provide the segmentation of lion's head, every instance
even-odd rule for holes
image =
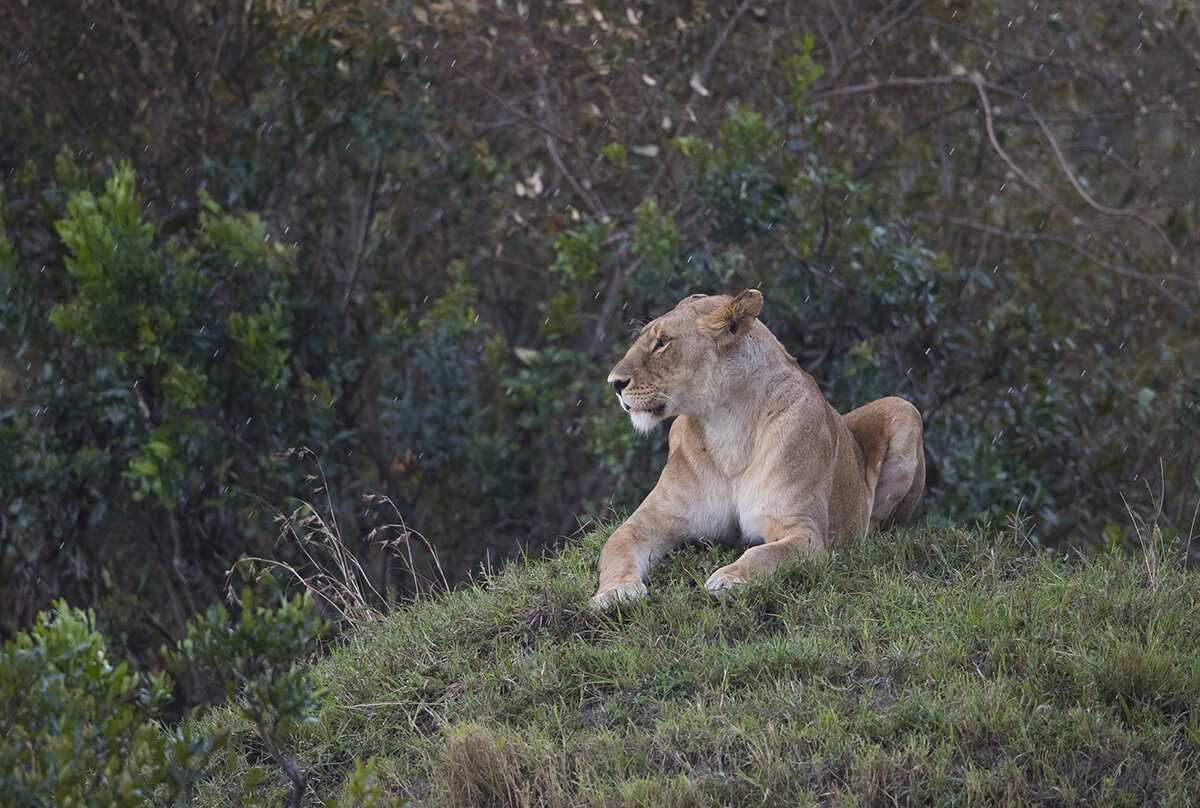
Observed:
[[[723,367],[743,340],[757,324],[756,318],[763,305],[762,293],[747,289],[736,297],[697,294],[684,299],[674,309],[646,325],[625,356],[611,371],[608,381],[637,430],[646,434],[658,423],[671,416],[693,414],[705,409],[719,397]]]

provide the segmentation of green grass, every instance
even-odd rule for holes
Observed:
[[[429,806],[986,805],[1194,805],[1200,797],[1200,582],[1158,553],[1145,559],[1116,555],[1065,558],[1026,551],[1011,536],[964,531],[912,530],[864,539],[833,554],[827,563],[803,562],[715,601],[700,586],[709,572],[735,557],[729,548],[684,548],[651,573],[649,600],[600,615],[589,608],[602,534],[588,535],[555,558],[512,566],[471,588],[427,600],[348,636],[318,666],[318,679],[331,690],[326,708],[295,742],[318,796],[334,794],[357,758],[373,757],[390,796]],[[263,756],[244,729],[239,746],[210,785],[205,804],[238,804],[249,767]]]

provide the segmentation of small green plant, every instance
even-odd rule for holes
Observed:
[[[383,784],[377,772],[376,760],[372,758],[365,763],[356,758],[354,771],[350,773],[337,799],[324,801],[325,808],[373,808],[393,804],[393,802],[384,797]]]
[[[173,697],[172,679],[164,672],[143,675],[111,657],[107,641],[96,628],[94,615],[58,602],[54,611],[41,614],[35,625],[0,648],[0,807],[53,805],[65,808],[133,808],[144,805],[191,805],[197,784],[211,775],[213,758],[228,750],[231,736],[225,724],[200,724],[192,720],[170,725],[163,722],[163,708]],[[314,685],[307,659],[328,629],[308,593],[287,598],[269,575],[242,590],[236,618],[219,604],[189,622],[187,637],[174,649],[162,648],[163,657],[181,674],[198,674],[221,684],[239,720],[247,723],[292,784],[286,804],[301,806],[308,780],[292,753],[291,735],[300,725],[312,722],[326,691]],[[385,805],[382,786],[374,761],[356,761],[332,807]],[[268,770],[257,766],[244,777],[243,793],[248,801]],[[201,704],[192,717],[209,705]]]
[[[166,654],[177,667],[193,666],[201,675],[222,684],[226,694],[241,717],[251,725],[273,760],[283,769],[292,785],[287,803],[295,808],[301,806],[308,779],[290,750],[289,735],[297,726],[314,721],[313,714],[320,703],[324,692],[314,686],[306,660],[329,626],[316,612],[312,598],[308,591],[288,599],[269,575],[262,576],[257,587],[245,586],[241,592],[240,613],[233,619],[220,603],[189,622],[186,638],[180,642],[178,651]]]
[[[124,662],[112,663],[105,638],[96,630],[94,616],[59,601],[52,612],[42,613],[34,627],[5,643],[0,654],[0,806],[56,805],[65,808],[96,806],[134,808],[156,794],[172,801],[185,801],[213,747],[213,737],[196,735],[187,726],[168,732],[157,720],[172,694],[171,680],[163,673],[140,676]]]

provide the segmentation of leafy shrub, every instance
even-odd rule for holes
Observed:
[[[5,571],[9,581],[44,579],[50,590],[83,594],[94,568],[125,592],[167,604],[166,618],[185,623],[196,597],[215,594],[214,576],[262,537],[261,522],[250,517],[258,509],[241,484],[251,479],[256,494],[293,490],[301,481],[278,454],[294,442],[323,447],[333,440],[331,408],[339,381],[335,371],[312,374],[311,331],[321,314],[305,305],[295,282],[294,252],[275,241],[259,217],[226,215],[207,195],[188,237],[167,238],[145,217],[133,170],[121,164],[97,194],[82,188],[67,199],[65,215],[53,223],[63,248],[63,272],[27,273],[9,250],[0,271],[27,308],[50,297],[49,330],[41,322],[12,323],[23,330],[7,333],[39,377],[0,413],[0,439],[14,467],[0,482],[7,517]],[[148,577],[142,567],[152,558],[168,574]]]
[[[191,803],[195,787],[230,745],[224,723],[205,728],[190,720],[171,725],[163,722],[164,709],[173,696],[172,680],[163,672],[143,676],[114,658],[91,613],[71,608],[59,601],[53,613],[42,613],[33,627],[5,643],[0,652],[0,733],[0,805],[127,806]],[[311,720],[324,695],[312,682],[308,659],[328,628],[307,594],[286,599],[269,578],[243,589],[236,620],[219,604],[189,622],[186,638],[174,650],[163,648],[163,656],[184,676],[206,676],[220,683],[241,720],[254,729],[271,756],[293,782],[290,804],[300,806],[307,778],[289,751],[289,739],[298,726]],[[383,797],[372,763],[357,765],[347,781],[338,805],[377,805]],[[249,796],[264,773],[260,766],[247,778],[246,789]]]
[[[0,800],[4,805],[139,806],[162,788],[172,798],[187,794],[203,761],[212,750],[212,739],[195,737],[188,728],[166,731],[157,721],[172,689],[166,674],[139,675],[125,662],[111,664],[106,640],[96,630],[93,615],[58,602],[53,613],[43,613],[31,630],[5,643],[0,656],[0,733],[6,740],[0,749]]]
[[[302,803],[308,778],[288,750],[288,738],[298,725],[313,721],[312,712],[320,705],[323,694],[313,684],[307,660],[329,627],[316,612],[311,596],[306,592],[288,599],[281,594],[269,576],[260,581],[257,590],[248,586],[242,589],[239,615],[232,622],[226,609],[218,604],[189,621],[186,637],[180,642],[178,650],[167,655],[173,665],[219,682],[241,718],[254,728],[272,760],[282,768],[293,785],[288,802],[298,808]]]

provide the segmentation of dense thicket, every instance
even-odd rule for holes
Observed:
[[[910,397],[925,413],[930,474],[923,513],[945,520],[1025,514],[1037,540],[1121,543],[1133,539],[1136,513],[1186,537],[1195,532],[1200,450],[1197,212],[1200,24],[1191,3],[1149,3],[1119,14],[1085,4],[948,2],[526,3],[240,0],[80,3],[0,1],[0,219],[0,615],[8,632],[59,596],[97,607],[115,642],[146,649],[216,595],[225,568],[246,553],[303,561],[269,521],[276,508],[290,513],[315,472],[334,497],[312,502],[379,579],[390,574],[373,542],[403,536],[387,504],[359,497],[384,493],[454,572],[574,530],[578,514],[631,507],[650,482],[664,446],[635,440],[606,393],[604,376],[637,324],[694,291],[764,290],[764,319],[843,410],[888,392]],[[281,454],[306,445],[324,466]]]

